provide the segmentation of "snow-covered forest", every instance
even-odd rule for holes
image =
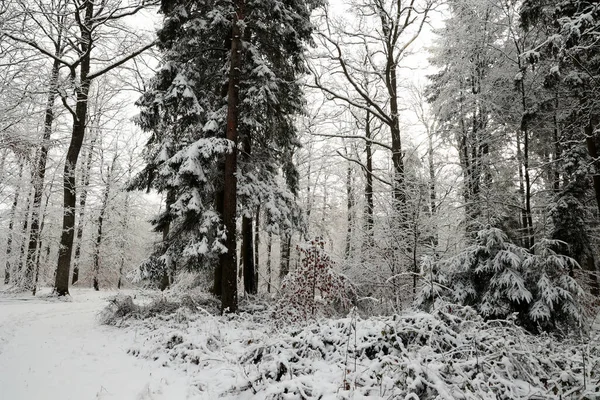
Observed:
[[[600,398],[600,325],[597,321],[600,286],[600,3],[592,0],[6,0],[0,5],[0,398],[27,400],[42,397],[53,399],[591,399]]]

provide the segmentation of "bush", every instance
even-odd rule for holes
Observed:
[[[559,246],[559,242],[545,239],[540,241],[534,248],[534,254],[509,242],[507,236],[497,228],[487,227],[477,233],[476,243],[450,259],[434,262],[427,259],[424,264],[425,280],[416,302],[418,307],[426,310],[430,309],[436,298],[444,298],[453,303],[472,306],[487,319],[506,318],[515,313],[519,322],[532,332],[566,330],[581,326],[582,318],[581,308],[579,302],[584,293],[580,285],[569,275],[569,271],[578,266],[575,260],[566,256],[557,254],[553,249]]]
[[[295,270],[289,273],[282,283],[282,296],[277,304],[278,316],[287,317],[294,321],[305,321],[334,314],[336,308],[344,310],[349,309],[355,296],[353,287],[348,279],[334,270],[335,264],[324,250],[324,242],[318,239],[298,248],[303,256],[300,266]]]

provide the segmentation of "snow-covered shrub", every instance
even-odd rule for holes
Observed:
[[[558,254],[551,249],[559,244],[551,240],[542,240],[536,245],[534,254],[509,242],[507,237],[501,230],[488,226],[478,232],[475,244],[468,247],[455,257],[438,261],[426,260],[424,264],[424,283],[416,302],[418,307],[429,310],[437,298],[443,298],[453,303],[472,306],[485,318],[506,318],[515,313],[519,322],[525,327],[532,331],[561,329],[578,326],[582,319],[579,303],[583,291],[578,283],[569,276],[569,271],[578,266],[574,259]]]
[[[354,295],[353,287],[347,278],[334,270],[335,264],[324,250],[324,243],[321,239],[317,239],[299,247],[303,257],[298,268],[288,274],[284,280],[281,289],[282,295],[278,303],[278,316],[289,318],[294,321],[304,321],[334,314],[336,307],[346,311],[350,308]]]
[[[99,318],[100,324],[111,325],[118,325],[123,319],[128,317],[133,313],[139,312],[139,307],[133,302],[133,298],[128,295],[120,294],[110,299],[108,304],[100,313]]]

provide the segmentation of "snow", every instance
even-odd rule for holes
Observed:
[[[93,291],[86,289],[72,289],[72,301],[66,302],[47,297],[34,297],[26,295],[11,297],[0,294],[0,398],[8,400],[80,400],[84,399],[153,400],[204,399],[196,387],[190,383],[190,378],[175,370],[167,369],[146,360],[134,358],[125,351],[142,339],[133,332],[100,325],[97,320],[97,313],[106,306],[106,297],[115,293]]]
[[[547,335],[532,336],[514,324],[514,320],[483,320],[472,308],[441,304],[431,313],[408,311],[400,315],[362,318],[354,312],[343,318],[333,318],[297,325],[274,319],[272,303],[258,299],[242,302],[239,315],[215,315],[219,303],[207,294],[190,291],[183,294],[124,291],[135,298],[137,314],[112,319],[119,327],[100,325],[98,314],[117,293],[75,289],[71,301],[65,302],[49,297],[13,296],[3,295],[0,287],[0,399],[17,400],[121,399],[126,400],[222,400],[309,399],[466,399],[597,398],[600,388],[596,378],[600,362],[599,336],[560,342]]]

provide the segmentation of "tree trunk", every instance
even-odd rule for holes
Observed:
[[[290,263],[291,233],[286,232],[282,232],[280,239],[280,283],[284,281],[282,280],[288,275]]]
[[[34,273],[36,261],[35,260],[40,239],[40,212],[43,193],[49,144],[52,132],[52,127],[54,120],[54,114],[53,109],[57,90],[60,62],[55,60],[52,67],[49,86],[49,91],[46,104],[42,142],[34,172],[33,183],[34,191],[32,209],[31,231],[29,239],[26,264],[25,279],[25,288],[35,291]],[[56,46],[55,55],[60,57],[61,39],[61,32],[59,29],[59,34]],[[28,277],[32,277],[31,282]]]
[[[254,293],[258,293],[259,273],[258,274],[259,264],[259,251],[260,237],[259,233],[260,213],[260,203],[256,209],[254,229],[254,287],[253,289]]]
[[[242,264],[244,287],[245,292],[251,294],[256,294],[255,287],[256,287],[255,276],[254,252],[253,237],[253,218],[245,215],[242,218]],[[252,161],[250,159],[251,149],[250,136],[246,133],[243,137],[243,157],[247,164]]]
[[[593,162],[594,167],[595,171],[592,177],[595,196],[596,201],[599,212],[600,212],[600,160],[598,157],[598,152],[596,142],[596,137],[594,134],[594,130],[597,122],[594,118],[590,118],[588,123],[584,129],[586,141],[588,152]]]
[[[353,181],[352,171],[352,167],[348,162],[347,171],[346,181],[347,207],[347,228],[345,246],[345,258],[349,259],[351,255],[352,246],[353,220],[354,204]]]
[[[366,145],[366,176],[365,199],[365,230],[367,238],[366,243],[368,249],[372,249],[374,245],[374,210],[373,187],[373,161],[371,136],[371,124],[370,113],[367,112],[365,129]]]
[[[269,230],[268,234],[267,245],[267,259],[266,263],[267,293],[271,293],[272,277],[271,279],[272,273],[272,267],[271,269],[272,261],[272,234]]]
[[[239,104],[239,89],[242,64],[242,28],[245,15],[245,5],[243,0],[236,0],[232,32],[231,55],[228,89],[227,122],[226,138],[232,143],[231,151],[225,156],[223,201],[223,222],[226,234],[225,245],[227,251],[220,256],[222,279],[221,312],[226,313],[236,312],[238,303],[237,292],[236,218],[237,196],[237,181],[236,177],[237,161],[237,155]]]
[[[23,163],[19,163],[19,174],[18,185],[15,191],[11,207],[8,230],[8,234],[7,238],[5,254],[5,268],[4,283],[8,285],[11,281],[11,277],[14,281],[14,276],[11,275],[13,265],[11,265],[11,258],[14,229],[16,214],[16,210],[18,206],[20,194],[20,188],[22,179],[23,167]]]
[[[97,138],[95,135],[90,142],[90,145],[85,162],[81,169],[82,180],[81,185],[81,190],[79,202],[79,214],[78,218],[73,263],[74,267],[73,270],[72,283],[73,285],[77,283],[79,278],[79,264],[80,262],[82,242],[85,217],[85,210],[87,202],[87,197],[89,186],[91,165],[92,163],[94,149]]]
[[[97,292],[99,289],[100,253],[101,246],[103,239],[103,224],[105,219],[111,187],[111,182],[112,174],[117,158],[117,154],[115,153],[112,163],[108,170],[100,211],[97,221],[97,232],[96,236],[93,260],[93,287]]]
[[[254,282],[255,273],[253,239],[253,232],[252,225],[253,219],[245,216],[242,219],[242,253],[244,286],[245,292],[251,294],[256,294],[255,290],[255,280]]]
[[[85,3],[85,16],[80,28],[81,37],[78,41],[81,47],[80,70],[79,84],[76,90],[77,103],[73,117],[73,123],[71,139],[65,160],[63,182],[63,219],[57,267],[56,272],[55,291],[58,296],[64,296],[69,294],[69,282],[71,258],[73,248],[75,217],[76,194],[75,170],[84,138],[88,106],[88,96],[92,79],[88,78],[90,70],[91,54],[93,40],[92,36],[91,23],[95,3],[90,0]]]

